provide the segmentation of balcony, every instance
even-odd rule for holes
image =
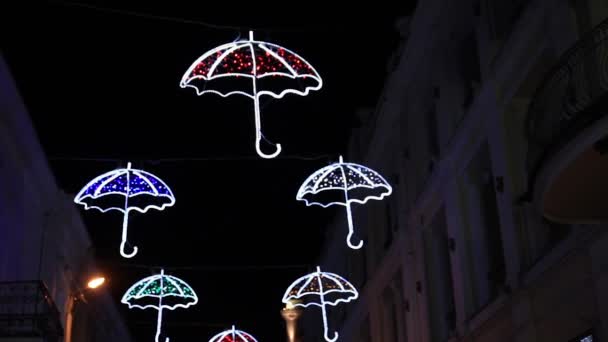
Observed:
[[[528,149],[527,161],[529,180],[529,188],[528,197],[542,213],[544,217],[555,222],[567,224],[578,223],[599,223],[608,222],[608,123],[608,18],[583,37],[561,57],[556,66],[550,70],[536,92],[529,107],[527,119]]]
[[[63,330],[60,318],[60,314],[47,289],[43,283],[39,281],[24,281],[20,282],[0,282],[0,341],[10,341],[14,339],[21,342],[21,338],[32,338],[32,341],[57,342],[61,341],[63,334]]]

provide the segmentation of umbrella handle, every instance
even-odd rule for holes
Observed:
[[[127,242],[127,238],[128,216],[128,211],[125,211],[125,213],[123,219],[123,223],[122,238],[120,248],[120,254],[125,258],[131,258],[135,256],[138,252],[138,247],[134,246],[133,245],[133,250],[130,254],[125,252],[125,247]]]
[[[121,255],[125,258],[131,258],[135,256],[138,252],[138,247],[134,246],[132,252],[130,253],[126,253],[125,250],[126,240],[121,241],[120,250]]]
[[[325,331],[324,333],[324,337],[326,341],[331,342],[333,342],[337,340],[339,336],[338,332],[334,332],[334,337],[332,338],[331,339],[328,335],[328,331]]]
[[[158,312],[157,323],[157,330],[155,336],[155,342],[159,342],[159,338],[161,333],[162,317],[162,298],[160,301],[160,308]],[[165,342],[169,342],[169,337],[165,337]]]
[[[339,335],[337,331],[334,331],[333,339],[329,337],[329,331],[327,319],[327,314],[324,302],[322,306],[321,305],[324,327],[324,336],[325,340],[329,342],[333,342],[337,340]]]
[[[349,230],[347,238],[347,244],[350,248],[355,249],[361,249],[364,243],[361,239],[358,244],[354,245],[351,241],[352,237],[354,233],[354,229],[353,225],[352,214],[350,204],[347,199],[346,207],[347,211],[347,215]]]
[[[259,97],[257,94],[255,79],[255,77],[253,82],[255,96],[254,97],[255,124],[256,132],[256,140],[255,144],[256,146],[256,150],[259,156],[263,158],[270,159],[274,158],[281,153],[282,148],[280,144],[274,144],[275,148],[276,148],[275,152],[271,154],[267,154],[262,151],[260,147],[260,143],[262,138],[261,127],[261,123],[259,103]]]
[[[276,150],[275,152],[271,154],[267,154],[262,151],[260,147],[260,143],[261,139],[260,132],[258,132],[258,136],[256,139],[256,150],[259,156],[263,158],[270,159],[274,158],[280,154],[282,149],[281,144],[275,144]]]

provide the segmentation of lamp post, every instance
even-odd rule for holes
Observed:
[[[89,278],[86,282],[86,287],[81,287],[79,283],[75,282],[73,285],[73,287],[68,299],[67,313],[66,318],[65,337],[64,342],[72,342],[73,324],[74,317],[74,313],[76,306],[78,302],[88,303],[86,298],[86,294],[90,293],[97,290],[103,286],[106,282],[106,278],[100,275],[94,275]]]
[[[284,319],[286,323],[286,327],[288,342],[299,342],[299,338],[297,328],[297,321],[300,317],[302,313],[302,309],[294,305],[295,303],[291,301],[287,302],[285,308],[281,309],[281,314]]]

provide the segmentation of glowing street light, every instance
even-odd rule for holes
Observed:
[[[88,305],[87,297],[86,299],[85,293],[90,293],[91,291],[86,290],[96,290],[103,286],[106,282],[106,278],[99,275],[95,275],[90,278],[86,283],[86,288],[83,288],[81,282],[73,282],[73,288],[70,294],[70,299],[68,303],[65,328],[65,337],[64,342],[72,342],[74,311],[75,307],[79,301]]]
[[[301,301],[294,299],[287,301],[285,307],[281,310],[281,314],[285,321],[286,325],[288,340],[290,342],[298,342],[297,322],[303,311],[295,304],[301,303]]]
[[[96,289],[104,284],[106,279],[102,276],[97,276],[92,278],[88,281],[87,286],[90,289]]]

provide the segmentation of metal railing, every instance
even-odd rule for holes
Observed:
[[[59,341],[61,336],[63,336],[63,330],[59,312],[45,285],[40,281],[21,281],[17,282],[0,282],[0,337],[14,336],[19,337],[43,337],[45,341]]]
[[[572,47],[564,53],[558,62],[548,73],[537,89],[528,108],[526,127],[529,144],[527,162],[530,175],[530,192],[539,168],[549,156],[582,130],[608,113],[608,18],[585,35]]]

